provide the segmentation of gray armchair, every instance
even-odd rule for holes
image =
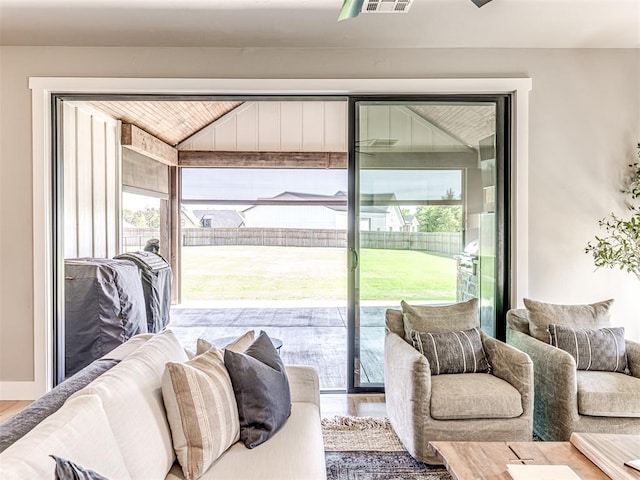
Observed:
[[[528,313],[527,309],[514,309],[507,312],[507,343],[528,354],[533,361],[534,367],[535,398],[534,405],[534,432],[544,441],[567,441],[573,432],[640,434],[640,344],[627,340],[625,344],[630,375],[612,372],[576,370],[576,363],[573,357],[567,352],[535,338],[530,334]]]
[[[485,334],[481,334],[482,344],[492,369],[492,373],[472,373],[432,375],[427,358],[419,352],[406,340],[402,311],[387,309],[384,357],[386,402],[387,414],[394,429],[404,446],[415,459],[427,463],[440,463],[428,446],[429,441],[441,440],[460,441],[530,441],[532,436],[533,390],[533,369],[531,361],[527,355]],[[459,330],[453,324],[451,331]]]

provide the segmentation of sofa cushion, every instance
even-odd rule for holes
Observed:
[[[403,301],[401,303],[403,312],[404,334],[405,340],[410,343],[412,342],[410,335],[411,330],[433,333],[442,333],[456,331],[467,330],[472,328],[479,327],[478,304],[478,299],[474,298],[464,302],[450,305],[424,306],[416,306],[410,305]]]
[[[161,379],[167,362],[186,362],[187,358],[185,351],[171,330],[165,330],[155,335],[129,356],[89,385],[76,393],[74,397],[89,394],[94,394],[100,397],[115,436],[121,448],[128,471],[133,478],[163,478],[171,467],[175,459],[171,435],[162,398]]]
[[[240,439],[249,448],[253,448],[268,440],[286,421],[291,411],[291,395],[285,367],[277,351],[266,333],[262,331],[252,345],[243,353],[234,352],[228,349],[224,353],[224,361],[230,376],[237,403],[240,422]]]
[[[609,326],[610,316],[610,308],[613,303],[612,299],[588,305],[565,305],[545,303],[525,298],[523,300],[528,312],[530,334],[535,338],[546,343],[550,343],[550,339],[548,329],[549,324],[554,324],[577,328],[599,328]]]
[[[318,405],[306,402],[295,402],[292,406],[291,415],[285,424],[266,442],[252,449],[248,449],[240,442],[235,444],[223,454],[201,478],[201,480],[233,479],[238,480],[280,480],[284,479],[313,480],[324,480],[326,476],[326,469],[322,433]],[[181,468],[176,463],[167,476],[167,480],[185,479]]]
[[[502,379],[486,373],[479,373],[475,374],[440,375],[431,377],[431,416],[435,419],[442,420],[502,418],[514,418],[520,416],[523,412],[521,396],[517,389]]]
[[[38,424],[59,409],[70,396],[119,363],[118,360],[108,360],[100,359],[94,361],[64,381],[9,419],[0,424],[0,453],[21,438]]]
[[[431,375],[465,373],[485,373],[489,371],[489,365],[482,344],[479,327],[463,331],[444,333],[434,333],[411,331],[412,345],[429,360]]]
[[[586,371],[577,371],[577,392],[578,412],[583,415],[603,417],[629,417],[640,418],[640,379],[624,374],[612,372]]]
[[[175,452],[187,479],[198,479],[223,452],[239,439],[239,430],[238,411],[231,381],[225,367],[221,351],[216,348],[210,348],[204,353],[185,363],[168,362],[162,380],[162,392],[172,435]]]
[[[623,373],[627,371],[627,359],[625,347],[624,328],[620,327],[613,327],[598,329],[577,329],[553,324],[549,324],[550,344],[567,352],[575,359],[577,370],[587,370],[619,372]]]
[[[55,455],[72,461],[111,479],[131,479],[121,452],[119,443],[115,437],[99,397],[92,395],[84,395],[79,397],[69,399],[64,406],[43,421],[21,439],[0,454],[1,476],[3,480],[22,480],[53,479],[56,463],[49,455]]]
[[[148,333],[139,334],[132,337],[124,343],[120,345],[113,350],[104,355],[101,359],[117,360],[120,361],[127,357],[154,336],[154,334]]]

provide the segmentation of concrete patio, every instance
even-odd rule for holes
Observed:
[[[237,336],[251,329],[263,330],[273,337],[279,338],[284,342],[280,352],[285,363],[312,365],[319,371],[321,390],[345,390],[347,386],[347,306],[325,306],[303,307],[289,304],[285,306],[272,306],[243,308],[239,306],[211,307],[178,306],[172,307],[169,328],[172,328],[185,347],[195,351],[197,339],[202,338],[210,340],[228,336]],[[384,380],[383,372],[384,316],[387,305],[361,307],[361,384],[382,384]]]

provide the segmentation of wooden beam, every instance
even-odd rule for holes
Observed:
[[[179,167],[201,168],[319,168],[326,169],[338,168],[347,169],[347,152],[297,152],[251,151],[244,152],[236,151],[198,151],[180,150],[178,154],[178,163]],[[360,159],[361,168],[390,169],[406,168],[411,169],[436,168],[478,168],[479,164],[477,152],[473,151],[463,152],[362,152]]]
[[[122,146],[149,157],[157,161],[170,166],[177,166],[178,162],[178,152],[175,148],[132,124],[122,123],[121,142]]]
[[[169,188],[170,192],[169,199],[170,225],[170,258],[168,259],[173,273],[173,277],[171,297],[171,304],[177,304],[181,303],[181,259],[182,255],[181,238],[181,226],[180,187],[181,183],[180,174],[180,169],[176,167],[171,167],[169,172],[170,182]]]
[[[255,151],[244,152],[238,151],[198,151],[180,150],[178,154],[178,166],[183,167],[236,168],[319,168],[328,169],[339,168],[343,169],[347,168],[347,152],[299,152]]]

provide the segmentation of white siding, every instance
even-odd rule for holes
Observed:
[[[248,102],[235,109],[223,117],[179,144],[177,148],[181,150],[228,151],[293,151],[316,152],[347,152],[347,103],[343,101],[296,101],[274,102]]]
[[[405,107],[392,105],[372,105],[361,107],[359,111],[360,119],[360,139],[363,143],[361,150],[367,150],[367,141],[393,139],[398,141],[392,147],[394,151],[468,151],[468,147]],[[376,151],[385,150],[380,147],[375,147]]]
[[[268,205],[260,205],[247,210],[243,213],[246,228],[288,228],[311,229],[347,229],[346,213],[342,212],[338,212],[329,208],[321,206],[290,206]]]
[[[64,258],[89,257],[110,257],[116,254],[119,243],[118,233],[119,219],[119,146],[119,125],[117,121],[78,106],[67,101],[63,105],[64,139],[63,137],[64,201]]]

